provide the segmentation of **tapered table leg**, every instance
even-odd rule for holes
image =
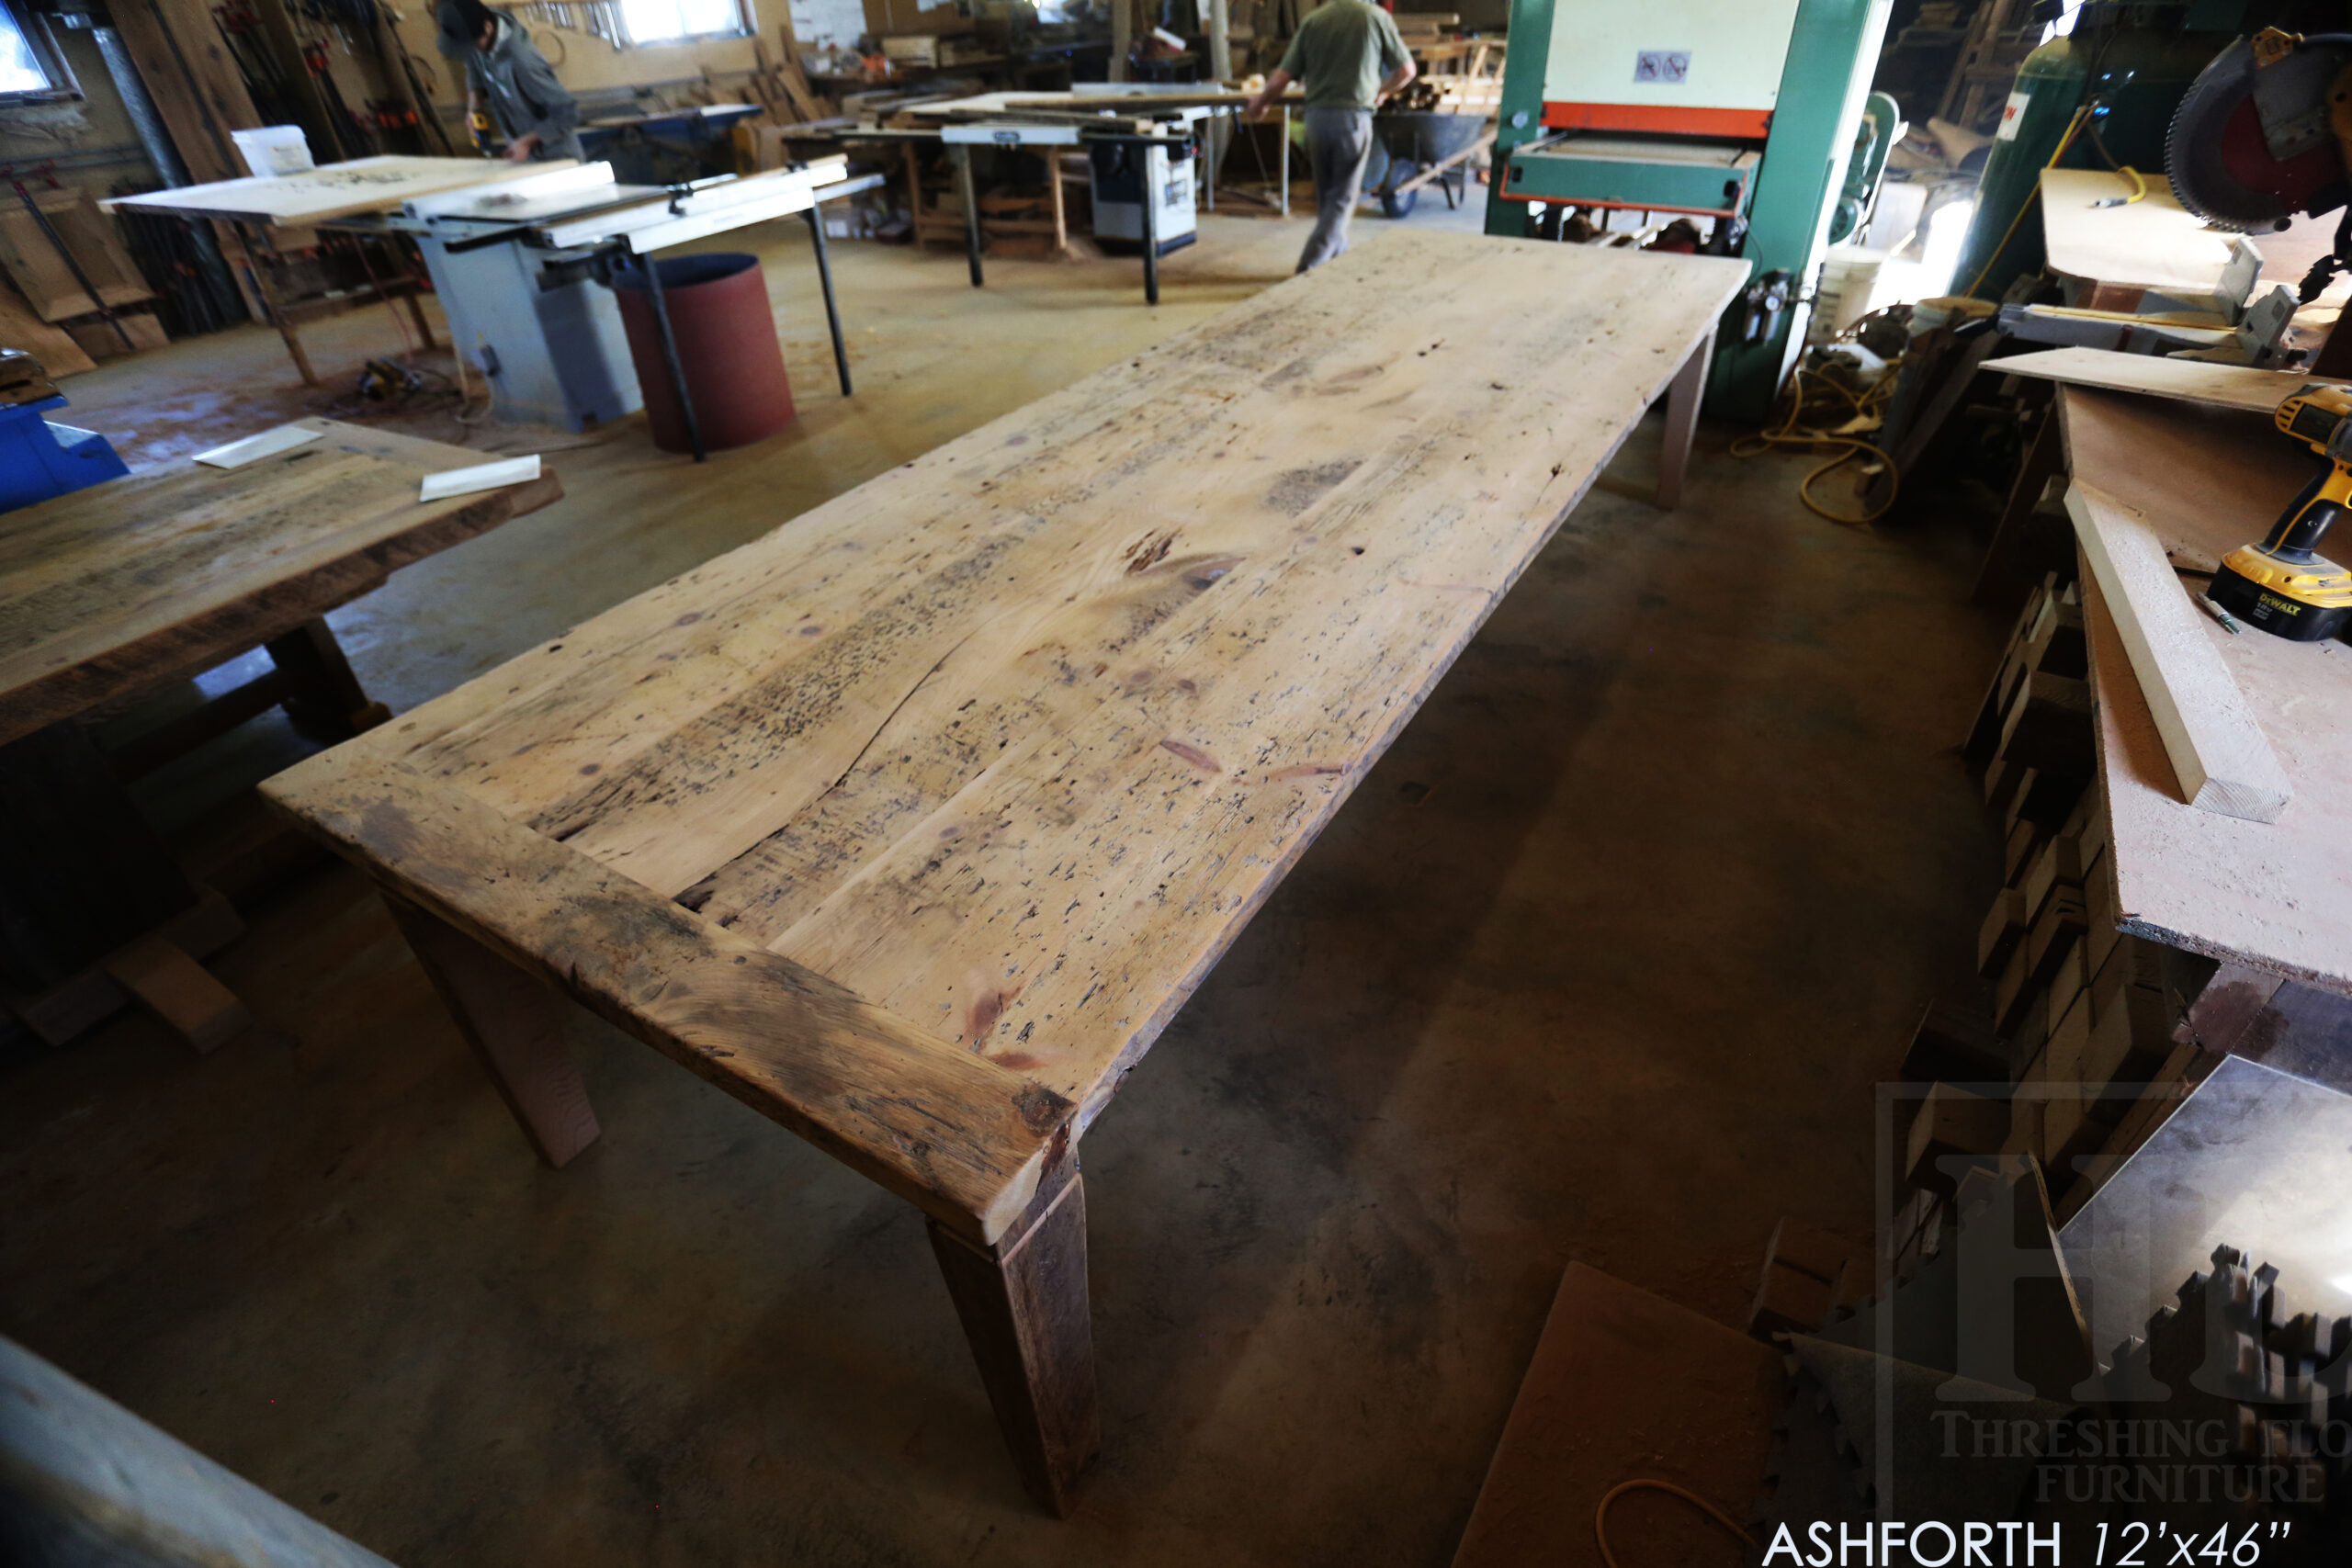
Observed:
[[[388,897],[395,921],[483,1066],[543,1161],[560,1168],[597,1138],[601,1131],[561,1029],[566,1005],[563,998],[481,943],[424,911]]]
[[[1671,383],[1668,395],[1667,424],[1654,502],[1661,510],[1674,510],[1679,503],[1699,409],[1713,354],[1716,334],[1711,330],[1692,352]]]
[[[1083,1191],[1073,1154],[1018,1224],[995,1247],[989,1249],[931,1223],[932,1244],[1023,1483],[1032,1496],[1058,1517],[1070,1513],[1078,1477],[1100,1448],[1099,1419],[1091,1348]]]

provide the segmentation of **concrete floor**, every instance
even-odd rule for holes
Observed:
[[[605,1136],[565,1172],[538,1168],[369,893],[345,871],[321,873],[268,908],[216,965],[263,1021],[214,1056],[197,1060],[136,1016],[0,1075],[0,1329],[319,1518],[401,1563],[1443,1563],[1452,1551],[1564,1263],[1579,1258],[1726,1321],[1738,1320],[1775,1218],[1790,1212],[1865,1241],[1871,1212],[1872,1096],[1925,998],[1963,980],[2000,857],[1953,747],[2004,628],[1965,602],[1973,552],[1958,534],[1844,529],[1796,503],[1797,458],[1732,459],[1704,427],[1685,507],[1662,516],[1645,502],[1656,422],[1619,461],[1129,1082],[1085,1145],[1105,1448],[1076,1518],[1051,1521],[1019,1494],[913,1211],[647,1050],[583,1017],[575,1036]],[[952,254],[843,244],[838,258],[861,384],[854,404],[831,389],[802,231],[778,231],[764,254],[803,416],[792,432],[697,469],[650,451],[637,423],[553,457],[567,501],[420,566],[335,618],[365,681],[396,708],[413,705],[600,608],[1285,276],[1305,225],[1217,217],[1146,310],[1131,263],[1000,262],[976,294]],[[297,407],[277,339],[258,328],[185,345],[71,382],[75,414],[153,461]],[[185,818],[301,751],[273,717],[155,781],[158,815]],[[373,311],[312,334],[337,378],[392,335]]]

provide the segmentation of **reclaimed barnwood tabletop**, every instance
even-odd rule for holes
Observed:
[[[377,879],[426,969],[542,1156],[560,1166],[598,1134],[560,1032],[559,994],[577,1000],[926,1211],[935,1250],[1024,1483],[1059,1512],[1097,1439],[1078,1139],[1183,1002],[1377,759],[1658,396],[1672,388],[1663,492],[1679,475],[1715,321],[1748,272],[1743,262],[1398,231],[884,475],[264,786],[272,800]]]

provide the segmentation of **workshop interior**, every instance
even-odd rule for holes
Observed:
[[[0,0],[0,1565],[542,1563],[1581,1565],[2337,1564],[2352,1559],[2352,40],[2337,0]]]

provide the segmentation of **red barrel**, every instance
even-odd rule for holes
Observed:
[[[795,411],[759,260],[749,254],[711,254],[658,260],[659,276],[683,373],[707,451],[729,448],[762,440],[793,422]],[[614,285],[656,446],[666,452],[693,450],[662,348],[660,330],[640,258],[636,271],[618,273]]]

